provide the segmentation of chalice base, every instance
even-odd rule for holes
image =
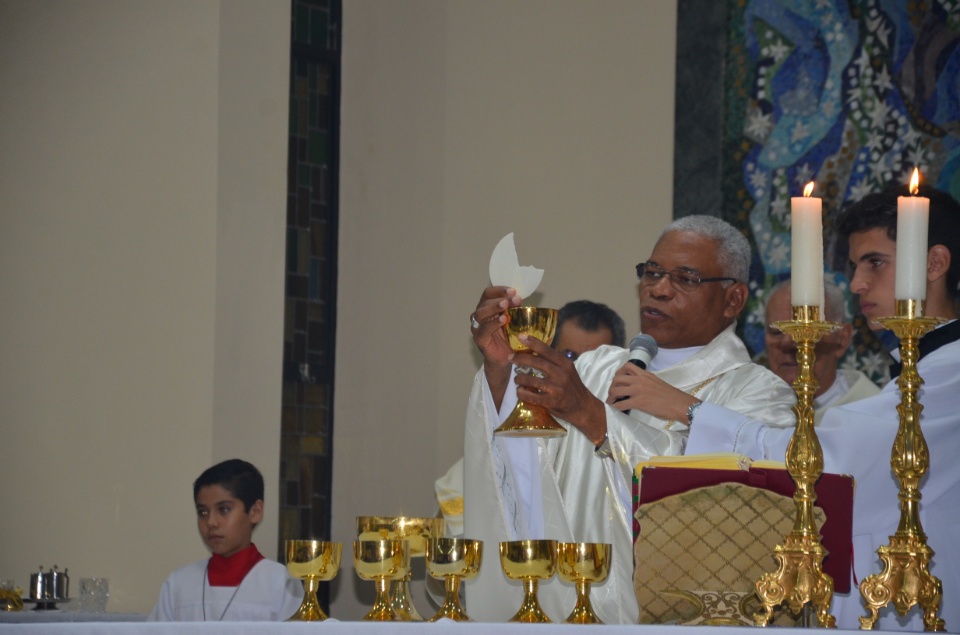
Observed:
[[[295,613],[285,621],[321,621],[326,620],[328,616],[324,613],[320,606],[316,593],[317,589],[319,585],[317,580],[309,579],[304,579],[303,584],[305,591],[305,595],[301,605]]]
[[[374,603],[371,609],[362,619],[366,621],[402,621],[402,619],[393,608],[391,605],[388,589],[390,580],[386,579],[377,579],[377,595]]]
[[[579,624],[602,624],[603,622],[598,618],[593,609],[589,597],[589,583],[581,582],[577,581],[577,601],[573,610],[565,621],[566,623]]]
[[[877,552],[885,566],[881,573],[868,576],[861,582],[860,591],[870,615],[866,617],[859,617],[861,630],[872,630],[879,615],[879,609],[891,603],[901,616],[905,616],[912,607],[917,605],[923,613],[924,631],[945,631],[945,621],[936,615],[942,599],[942,582],[928,571],[928,566],[934,552],[915,535],[893,535],[889,545],[880,547]]]
[[[459,601],[460,579],[455,576],[450,576],[445,579],[445,586],[446,590],[444,602],[437,614],[428,620],[434,622],[444,618],[450,619],[459,622],[468,622],[472,620],[462,608]]]
[[[424,621],[424,619],[417,611],[410,596],[408,580],[410,573],[407,578],[392,583],[391,601],[390,602],[391,606],[402,621]]]
[[[508,437],[547,438],[561,437],[567,435],[567,430],[557,422],[547,409],[541,406],[519,401],[505,422],[494,431],[494,435]]]
[[[822,571],[822,561],[826,553],[819,541],[819,537],[791,534],[786,535],[785,545],[775,546],[774,556],[778,563],[777,572],[763,574],[756,584],[756,592],[762,605],[761,612],[754,615],[754,621],[757,626],[767,626],[772,618],[774,607],[786,602],[792,613],[799,615],[809,601],[815,609],[819,627],[834,628],[836,623],[835,617],[829,613],[834,586],[832,577]]]
[[[537,595],[538,581],[535,579],[526,579],[524,583],[525,594],[523,603],[517,613],[509,620],[510,622],[533,623],[550,623],[551,621],[543,611],[539,604]]]

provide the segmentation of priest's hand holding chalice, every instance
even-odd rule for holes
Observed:
[[[542,278],[543,270],[519,266],[512,234],[507,234],[496,247],[490,260],[490,278],[493,285],[485,290],[475,311],[470,318],[474,340],[484,357],[485,373],[494,395],[502,395],[511,375],[510,368],[512,363],[517,363],[517,372],[535,380],[533,384],[519,379],[518,384],[537,394],[536,380],[544,380],[544,374],[532,364],[527,364],[537,353],[533,351],[529,338],[535,338],[548,349],[555,333],[558,315],[557,309],[519,306],[522,300],[534,291]],[[519,399],[517,404],[508,418],[494,433],[501,436],[524,437],[558,437],[566,434],[566,429],[556,421],[547,409],[541,405]]]

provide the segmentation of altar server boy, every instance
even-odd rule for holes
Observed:
[[[261,474],[251,463],[238,459],[232,459],[210,467],[197,478],[193,486],[199,534],[212,554],[210,558],[189,564],[173,572],[163,585],[156,605],[148,619],[152,621],[283,621],[298,611],[303,595],[301,583],[288,575],[285,566],[264,557],[252,542],[252,532],[263,517],[264,482]]]

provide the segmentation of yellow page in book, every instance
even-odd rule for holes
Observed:
[[[638,464],[635,468],[635,474],[638,478],[643,467],[676,467],[710,469],[748,470],[752,467],[785,469],[785,463],[773,461],[752,461],[745,455],[736,453],[722,452],[691,455],[669,456],[654,456],[647,460]]]
[[[787,469],[786,463],[782,461],[764,460],[758,460],[750,462],[750,467],[756,468],[769,469]]]

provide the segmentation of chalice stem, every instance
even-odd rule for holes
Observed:
[[[435,617],[429,621],[436,621],[441,618],[448,618],[457,621],[472,621],[463,610],[459,602],[459,594],[461,583],[459,576],[453,575],[445,577],[445,588],[446,592],[444,602],[441,608]]]
[[[459,592],[461,584],[460,578],[457,576],[446,576],[445,581],[446,601],[452,600],[458,603],[459,597]]]
[[[392,607],[403,621],[423,621],[423,617],[418,613],[412,601],[409,591],[409,584],[412,574],[409,572],[404,578],[393,582],[390,594]]]
[[[546,623],[550,621],[539,605],[538,596],[538,579],[534,578],[525,578],[523,582],[524,594],[525,592],[523,603],[518,612],[511,621],[527,623]]]
[[[523,587],[525,595],[525,599],[524,603],[531,602],[539,606],[537,597],[538,589],[538,580],[535,578],[527,578],[523,580]]]
[[[590,582],[585,580],[576,580],[577,599],[576,604],[569,617],[565,620],[567,623],[584,624],[601,624],[602,622],[596,615],[593,609],[589,598]]]
[[[390,583],[390,579],[385,577],[379,577],[375,579],[376,597],[373,606],[364,619],[370,621],[399,621],[399,617],[391,606],[389,593]]]
[[[297,612],[286,621],[322,621],[328,618],[320,606],[316,593],[319,587],[319,580],[313,577],[310,577],[303,580],[303,584],[305,592],[303,601]]]

